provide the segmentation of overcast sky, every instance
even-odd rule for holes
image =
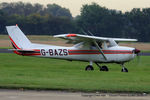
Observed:
[[[80,8],[81,8],[83,4],[92,4],[90,3],[95,2],[102,6],[105,6],[107,8],[121,10],[124,12],[126,11],[130,11],[133,8],[143,8],[150,7],[150,0],[0,0],[0,4],[2,2],[13,2],[20,1],[25,2],[36,3],[45,4],[43,5],[55,3],[62,6],[62,7],[69,8],[69,9],[71,12],[73,16],[79,15],[80,13]]]

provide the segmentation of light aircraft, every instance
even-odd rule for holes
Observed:
[[[89,65],[85,67],[86,72],[88,70],[94,70],[93,65],[94,62],[100,69],[100,71],[107,71],[109,70],[107,66],[100,66],[101,63],[116,63],[121,65],[122,67],[122,72],[128,72],[128,70],[129,69],[125,68],[124,63],[129,61],[135,58],[140,52],[138,49],[129,47],[121,46],[118,45],[118,42],[125,41],[131,42],[136,41],[138,40],[136,39],[131,39],[115,38],[99,37],[86,35],[76,34],[66,34],[54,35],[54,37],[61,38],[68,40],[69,40],[70,43],[76,43],[74,46],[70,47],[58,46],[41,44],[31,43],[30,41],[24,34],[17,25],[13,25],[15,26],[6,26],[7,31],[13,47],[15,48],[13,49],[12,49],[16,54],[26,56],[30,56],[43,57],[52,58],[63,59],[73,61],[71,60],[84,61],[89,62]]]

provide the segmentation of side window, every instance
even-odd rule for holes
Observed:
[[[110,42],[106,42],[108,48],[112,46],[111,45]]]
[[[118,44],[114,41],[108,41],[107,44],[108,49],[110,47],[116,46]]]
[[[104,47],[102,42],[97,42],[98,45],[102,50],[103,48]],[[92,49],[96,49],[97,48],[95,44],[93,43],[92,42],[91,47]]]

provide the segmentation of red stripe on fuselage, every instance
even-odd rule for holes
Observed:
[[[98,50],[67,50],[70,51],[100,51]],[[131,51],[129,50],[101,50],[104,51]]]
[[[22,54],[16,51],[12,51],[16,54],[20,55]]]
[[[98,51],[100,50],[68,50],[69,55],[77,55],[90,54],[102,54]],[[104,54],[132,54],[132,51],[128,50],[102,50]]]
[[[32,49],[35,51],[41,51],[38,49]]]
[[[17,51],[15,51],[13,52],[19,55],[27,56],[31,56],[42,55],[39,53],[21,53]]]
[[[78,55],[91,54],[102,54],[100,53],[69,53],[69,55]],[[133,54],[131,53],[103,53],[106,54]]]

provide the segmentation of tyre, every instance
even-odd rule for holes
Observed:
[[[87,71],[94,70],[93,66],[89,65],[84,69]]]
[[[128,72],[128,69],[126,68],[124,68],[120,71],[124,72]]]
[[[109,71],[108,67],[106,66],[102,66],[100,69],[100,71]]]

